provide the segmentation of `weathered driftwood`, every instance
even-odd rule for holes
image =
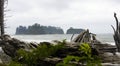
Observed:
[[[97,35],[94,34],[89,32],[88,28],[87,30],[84,31],[80,33],[77,37],[72,40],[72,42],[81,43],[87,43],[94,44],[99,43],[100,45],[101,42],[97,40],[95,36]]]
[[[89,31],[90,30],[86,30],[82,32],[74,39],[73,38],[73,42],[82,43],[86,42],[90,42],[91,37]]]
[[[115,55],[117,47],[116,49],[116,46],[114,46],[109,44],[103,43],[96,39],[95,34],[90,33],[89,30],[87,30],[82,32],[74,39],[73,38],[73,42],[80,43],[89,43],[91,47],[96,49],[100,52],[98,53],[110,52],[114,54]]]
[[[120,24],[117,18],[116,13],[114,13],[114,17],[116,21],[116,29],[111,25],[114,31],[114,35],[113,35],[115,43],[116,47],[117,45],[118,52],[120,52]]]

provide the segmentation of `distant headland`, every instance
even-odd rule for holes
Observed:
[[[53,26],[44,26],[37,23],[34,24],[27,27],[25,26],[21,26],[21,25],[16,28],[16,33],[14,34],[19,35],[24,35],[22,34],[27,35],[33,35],[46,34],[64,34],[64,32],[62,28]],[[84,30],[85,29],[76,29],[71,27],[67,30],[66,34],[78,34]]]

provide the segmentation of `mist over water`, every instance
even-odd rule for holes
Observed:
[[[16,38],[23,41],[30,42],[39,42],[37,43],[45,41],[50,42],[53,40],[61,40],[59,41],[66,39],[68,41],[70,41],[72,36],[72,34],[47,34],[43,35],[12,35],[12,37]],[[113,45],[114,45],[113,34],[97,34],[96,37],[97,39],[104,43],[109,43]],[[74,39],[78,34],[75,34],[73,38]]]

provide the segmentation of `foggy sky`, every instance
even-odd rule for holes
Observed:
[[[21,25],[26,26],[31,25],[35,23],[39,23],[39,24],[47,26],[49,25],[63,28],[65,32],[70,27],[79,28],[90,29],[90,32],[97,33],[113,33],[113,31],[111,27],[111,25],[114,25],[115,27],[115,20],[113,16],[113,13],[116,12],[119,20],[120,20],[120,0],[8,0],[8,4],[7,9],[10,9],[10,11],[6,12],[7,16],[11,16],[10,17],[6,17],[7,21],[5,23],[6,27],[9,27],[7,28],[6,29],[6,33],[13,34],[15,33],[15,30],[17,26]]]

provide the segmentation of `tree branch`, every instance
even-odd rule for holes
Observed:
[[[116,31],[119,30],[119,26],[117,16],[116,18],[116,13],[114,13],[114,17],[116,21]]]

